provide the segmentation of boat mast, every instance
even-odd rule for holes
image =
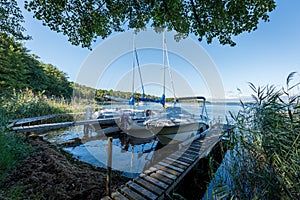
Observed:
[[[165,101],[165,97],[166,73],[165,74],[166,68],[166,63],[165,59],[166,57],[168,68],[169,74],[171,82],[172,91],[174,96],[174,102],[176,102],[176,97],[174,84],[171,69],[168,55],[168,51],[166,43],[165,30],[163,32],[162,51],[163,49],[163,92],[162,101]],[[163,106],[164,106],[165,102],[162,102]]]
[[[163,52],[163,61],[162,59],[163,63],[163,95],[165,95],[165,81],[166,83],[165,78],[165,67],[166,69],[165,64],[165,29],[163,32],[162,50]]]
[[[129,105],[134,105],[134,92],[135,76],[135,35],[136,35],[134,31],[133,32],[133,48],[132,61],[133,59],[132,68],[132,95],[129,101]]]
[[[145,96],[145,92],[141,73],[140,65],[137,52],[136,47],[136,45],[134,50],[135,52],[135,56],[138,68],[139,76],[142,89],[142,98],[146,97]]]
[[[174,84],[173,78],[170,65],[168,54],[168,51],[167,46],[165,41],[165,44],[166,58],[167,59],[168,69],[171,82],[171,85],[174,98],[174,102],[176,102],[176,98],[177,100],[176,96]]]

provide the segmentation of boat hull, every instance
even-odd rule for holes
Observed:
[[[156,135],[161,144],[165,144],[163,145],[170,144],[179,143],[198,136],[206,130],[208,129],[208,125],[205,123],[193,123],[191,124],[187,124],[169,127],[156,127]]]
[[[128,129],[124,130],[123,131],[127,134],[131,136],[133,136],[137,138],[145,138],[154,137],[155,135],[149,130],[144,126],[133,125],[133,126]]]

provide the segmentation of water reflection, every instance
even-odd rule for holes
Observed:
[[[87,130],[82,126],[68,128],[62,131],[54,131],[47,133],[46,138],[51,142],[61,145],[64,150],[72,154],[76,158],[82,161],[101,167],[106,167],[108,151],[108,136],[113,138],[112,142],[113,144],[112,168],[115,170],[122,171],[124,176],[130,177],[134,177],[143,171],[145,166],[152,162],[154,151],[161,147],[159,146],[155,137],[143,138],[138,138],[131,136],[119,131],[108,135],[105,135],[101,129],[96,131],[91,128]],[[80,143],[76,142],[80,138]]]
[[[93,165],[105,168],[106,167],[108,151],[108,136],[113,137],[112,158],[112,165],[113,170],[122,171],[124,176],[131,177],[135,177],[145,169],[157,162],[178,149],[178,145],[172,145],[162,146],[156,141],[155,137],[145,138],[136,138],[119,131],[114,132],[109,135],[105,134],[104,129],[92,127],[84,128],[84,126],[75,126],[62,130],[58,130],[49,132],[45,135],[46,139],[52,143],[59,144],[69,144],[61,147],[66,151],[72,154],[75,158]],[[211,119],[215,119],[224,112],[218,112],[216,111],[224,109],[224,104],[221,109],[219,105],[208,105],[208,114]],[[230,110],[235,112],[240,109],[239,105],[231,105],[225,109]],[[107,127],[112,129],[115,127]],[[228,115],[227,111],[225,115]]]

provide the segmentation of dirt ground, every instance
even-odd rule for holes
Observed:
[[[44,141],[39,137],[29,139],[29,143],[36,149],[15,171],[5,178],[0,186],[3,189],[11,192],[10,188],[17,186],[19,189],[17,197],[21,199],[100,199],[106,195],[106,169],[97,168],[85,163],[78,161],[68,154],[47,142]],[[119,172],[113,172],[112,181],[112,190],[116,189],[119,186],[127,182],[130,179],[120,176]]]

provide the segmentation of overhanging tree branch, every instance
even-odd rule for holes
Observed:
[[[251,1],[247,0],[216,0],[212,1],[178,0],[161,1],[147,0],[128,0],[76,1],[66,0],[62,1],[44,0],[31,0],[25,3],[26,9],[34,13],[34,17],[40,20],[54,31],[61,32],[68,36],[69,40],[72,44],[90,47],[93,41],[98,37],[105,38],[113,32],[118,31],[123,31],[129,28],[141,29],[150,26],[161,28],[167,27],[170,30],[175,30],[180,34],[186,36],[190,34],[195,34],[200,42],[204,36],[209,44],[213,39],[217,39],[222,44],[235,45],[231,37],[246,31],[252,31],[256,29],[260,20],[267,22],[269,18],[268,13],[275,9],[275,0],[255,0]]]

